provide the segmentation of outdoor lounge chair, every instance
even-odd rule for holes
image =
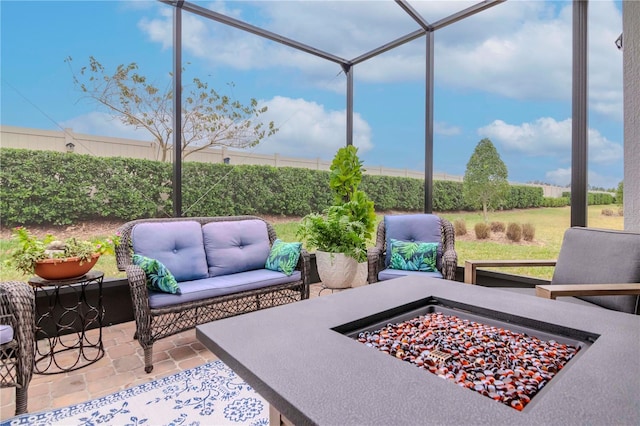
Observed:
[[[488,267],[535,266],[555,266],[554,272],[550,285],[536,285],[535,294],[541,297],[551,298],[572,296],[578,299],[577,302],[586,302],[610,309],[633,314],[640,314],[640,234],[629,232],[591,228],[573,227],[566,231],[557,261],[549,260],[513,260],[465,261],[465,283],[476,284],[476,268],[480,266]]]
[[[377,231],[376,246],[368,249],[368,279],[369,283],[410,275],[418,274],[454,280],[457,267],[457,254],[455,250],[455,236],[452,224],[444,218],[431,214],[409,214],[405,215],[386,215],[378,226]],[[439,243],[437,254],[437,270],[432,272],[424,272],[391,268],[391,252],[390,247],[392,238],[397,241]]]
[[[28,388],[30,383],[34,367],[35,321],[35,298],[33,289],[27,284],[23,282],[1,282],[0,288],[0,387],[16,387],[15,415],[19,415],[27,411]]]

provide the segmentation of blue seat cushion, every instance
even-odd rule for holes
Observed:
[[[152,222],[136,224],[132,231],[133,251],[137,254],[160,261],[168,269],[178,282],[200,279],[208,277],[207,263],[203,244],[202,227],[197,221],[177,221],[175,222]]]
[[[409,215],[388,215],[384,217],[385,225],[385,240],[386,244],[385,267],[389,267],[391,255],[391,239],[410,242],[433,242],[438,243],[437,268],[442,270],[442,247],[441,224],[439,216],[431,214],[411,214]]]
[[[204,242],[204,248],[208,265],[208,277],[214,277],[263,268],[270,252],[270,243],[266,223],[261,220],[244,220],[238,221],[211,222],[202,227]]]
[[[151,291],[149,293],[149,303],[151,308],[160,308],[177,304],[188,302],[252,290],[275,285],[288,283],[301,280],[301,271],[295,271],[290,277],[283,273],[264,269],[258,269],[234,274],[219,276],[192,281],[180,282],[180,287],[183,294],[177,295]]]
[[[13,328],[9,325],[0,324],[0,344],[4,344],[9,342],[13,340],[14,334]]]
[[[381,270],[378,274],[378,280],[381,281],[397,278],[410,275],[413,276],[431,277],[438,278],[443,278],[443,275],[439,271],[431,272],[411,271],[403,270],[399,270],[387,268],[388,269]]]

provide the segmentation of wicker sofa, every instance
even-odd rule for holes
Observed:
[[[202,217],[134,220],[125,224],[119,229],[121,242],[116,251],[118,268],[126,273],[129,281],[136,325],[136,337],[144,350],[145,358],[145,372],[153,370],[152,349],[155,341],[210,321],[309,298],[309,254],[302,248],[296,268],[291,276],[264,268],[271,247],[277,238],[274,228],[261,218],[253,216],[237,216],[232,217]],[[148,290],[145,272],[133,262],[133,253],[160,260],[175,277],[181,289],[181,294],[171,294]]]

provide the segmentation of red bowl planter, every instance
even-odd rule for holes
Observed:
[[[63,280],[82,276],[91,270],[96,263],[100,256],[100,254],[93,254],[90,260],[88,261],[81,262],[79,257],[59,259],[47,259],[37,262],[35,266],[35,274],[44,279],[49,280]]]

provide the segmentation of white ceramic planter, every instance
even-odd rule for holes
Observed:
[[[340,253],[332,253],[316,251],[316,260],[318,273],[319,277],[325,288],[334,289],[341,289],[361,286],[366,284],[368,271],[367,266],[367,262],[358,263],[352,258]]]

